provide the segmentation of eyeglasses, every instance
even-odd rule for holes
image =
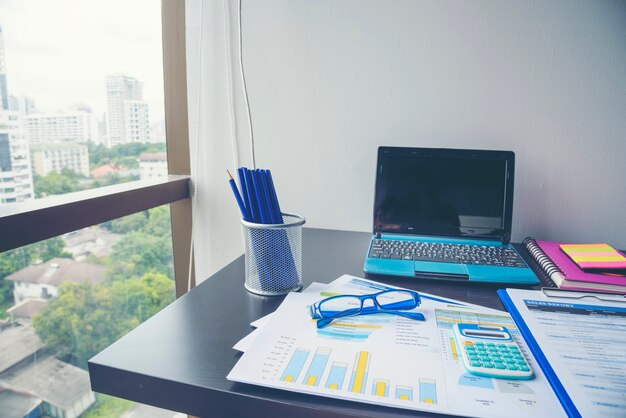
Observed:
[[[416,292],[408,290],[389,290],[367,295],[343,295],[330,297],[317,302],[310,306],[310,314],[313,319],[317,319],[317,328],[322,328],[328,325],[335,319],[349,316],[382,313],[396,314],[404,317],[416,320],[425,320],[424,314],[416,312],[404,312],[404,311],[413,309],[419,306],[421,302],[420,295]],[[371,305],[364,306],[366,301],[371,301]]]

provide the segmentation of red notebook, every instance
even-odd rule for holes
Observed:
[[[561,251],[559,242],[554,242],[538,240],[528,238],[523,242],[530,253],[546,273],[555,283],[559,288],[575,290],[590,290],[617,293],[626,293],[626,275],[611,274],[588,273],[581,270],[566,254]]]

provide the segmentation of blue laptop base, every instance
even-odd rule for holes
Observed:
[[[506,267],[483,265],[461,264],[438,262],[404,260],[384,258],[373,258],[367,257],[363,269],[365,273],[407,277],[422,279],[452,280],[461,281],[499,283],[532,285],[540,282],[529,266],[524,268],[518,267]],[[419,241],[432,241],[442,243],[473,245],[485,245],[503,247],[512,247],[493,241],[468,240],[460,239],[448,239],[410,236],[406,237],[394,234],[387,236],[383,234],[379,239]]]

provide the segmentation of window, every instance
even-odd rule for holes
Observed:
[[[110,267],[115,275],[127,269],[137,272],[134,286],[141,289],[141,280],[151,280],[150,286],[164,284],[162,294],[173,298],[174,284],[180,296],[186,287],[186,275],[190,226],[189,185],[185,177],[144,181],[138,181],[115,185],[95,191],[80,191],[53,198],[42,198],[38,201],[25,199],[18,205],[0,205],[0,257],[18,254],[15,258],[37,265],[45,262],[45,257],[36,255],[47,251],[58,252],[63,234],[80,229],[107,228],[102,222],[125,223],[131,217],[156,217],[168,224],[171,212],[171,232],[174,241],[179,242],[174,253],[174,263],[169,262],[169,269],[176,272],[176,281],[164,282],[162,277],[151,271],[149,277],[139,276],[143,256],[133,257],[130,251],[124,251],[131,259],[122,263],[124,267]],[[166,60],[165,75],[169,88],[168,107],[177,111],[166,114],[169,149],[175,150],[167,159],[172,162],[169,168],[170,174],[185,174],[189,173],[184,57],[184,2],[165,0],[162,2],[164,24],[163,49],[170,59]],[[62,374],[75,372],[76,353],[59,346],[54,348],[48,347],[44,352],[54,354],[38,356],[37,373],[32,377],[50,379],[45,370],[63,370]],[[57,416],[78,416],[95,401],[94,394],[88,391],[68,410],[44,401],[39,412]],[[107,416],[118,416],[133,406],[127,402],[99,396],[98,404],[107,408]],[[45,292],[40,286],[28,291],[35,291],[35,298],[42,294],[50,296],[49,304],[60,300],[55,292],[69,292],[73,289],[71,283],[58,287],[45,286]],[[33,296],[12,295],[13,286],[7,292],[5,279],[0,279],[0,291],[11,294],[11,305],[17,303],[32,304]],[[156,244],[148,238],[133,236],[134,249],[147,241],[162,248],[166,239]],[[22,172],[10,178],[11,184],[18,179],[33,181],[30,173]],[[139,304],[141,321],[154,311],[148,306]],[[55,22],[68,22],[67,11],[56,3],[52,7],[57,8],[63,13]],[[36,246],[40,249],[26,258],[25,248]],[[73,329],[76,337],[88,334],[85,330]],[[0,304],[0,314],[13,307]],[[0,6],[0,15],[7,16],[5,4]],[[121,10],[135,10],[135,3],[129,8],[125,2]],[[71,4],[82,10],[82,3],[77,1]],[[154,7],[155,2],[147,2],[143,7]],[[39,339],[47,341],[44,330]],[[42,7],[28,7],[23,9],[37,10]],[[14,320],[13,327],[23,326]],[[97,416],[92,410],[85,413]],[[63,322],[64,314],[57,318]],[[55,219],[54,224],[45,220]],[[90,291],[86,284],[83,291]],[[162,303],[169,302],[164,296]],[[130,318],[130,323],[138,321]],[[21,5],[28,2],[16,2]],[[0,332],[0,339],[5,330]],[[36,351],[41,349],[34,345]]]

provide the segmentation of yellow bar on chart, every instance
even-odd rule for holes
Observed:
[[[293,376],[288,375],[283,378],[283,381],[288,382],[293,382],[294,378]]]
[[[455,361],[458,360],[458,355],[456,347],[456,342],[455,344],[454,338],[450,338],[450,345],[452,353],[453,358]]]
[[[385,382],[381,381],[377,381],[379,382],[376,382],[375,391],[375,395],[378,396],[384,397],[385,395],[385,390],[386,386]]]
[[[306,382],[306,385],[310,386],[314,386],[317,380],[317,376],[312,376],[314,375],[310,376],[309,376]]]
[[[358,355],[358,359],[356,363],[356,368],[354,380],[351,390],[351,392],[356,393],[361,393],[365,382],[365,377],[366,369],[368,362],[369,353],[365,351],[361,351]]]

